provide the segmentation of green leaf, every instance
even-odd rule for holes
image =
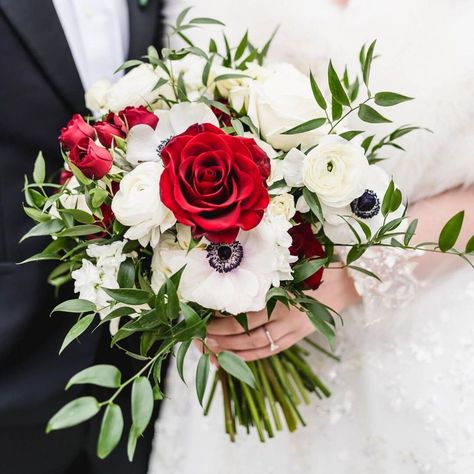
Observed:
[[[104,232],[104,228],[100,226],[96,225],[78,225],[73,227],[67,228],[57,234],[60,237],[73,237],[93,235],[100,232]]]
[[[130,60],[126,61],[118,68],[114,71],[114,74],[123,70],[127,69],[143,64],[143,61],[134,59],[135,60]]]
[[[361,120],[368,123],[391,123],[392,121],[383,116],[377,111],[373,108],[365,104],[361,104],[359,107],[358,115]]]
[[[48,423],[46,430],[47,434],[52,431],[71,427],[81,423],[91,418],[99,412],[100,406],[98,402],[94,397],[89,396],[85,396],[76,399],[70,402],[63,407],[52,417]]]
[[[73,376],[69,381],[66,387],[67,391],[71,386],[81,384],[91,384],[108,388],[118,388],[121,383],[121,374],[119,369],[112,365],[105,364],[101,364],[86,368]]]
[[[201,81],[202,80],[203,85],[207,86],[209,81],[209,77],[210,69],[212,65],[212,60],[208,60],[203,70],[202,75]]]
[[[184,362],[186,354],[192,342],[192,340],[182,342],[178,349],[176,357],[176,362],[178,374],[183,382],[185,382],[184,373]]]
[[[130,429],[129,434],[127,445],[127,456],[130,462],[134,461],[133,460],[134,455],[138,438],[139,435],[137,435],[135,427],[133,425]]]
[[[391,199],[390,212],[395,212],[400,206],[402,202],[402,194],[400,190],[401,189],[395,188]]]
[[[94,218],[90,213],[77,209],[58,209],[58,212],[62,215],[66,215],[71,216],[77,221],[83,224],[90,224],[94,222]]]
[[[245,74],[239,73],[225,73],[227,74],[218,75],[218,76],[214,78],[214,82],[216,82],[224,80],[239,78],[251,78],[251,77]]]
[[[348,265],[360,258],[365,252],[368,248],[364,245],[354,245],[348,253],[346,260],[347,265]]]
[[[179,26],[182,24],[185,18],[188,13],[193,7],[191,6],[182,10],[178,15],[176,19],[176,25]]]
[[[402,95],[397,93],[389,92],[380,92],[375,94],[375,103],[380,106],[391,106],[396,105],[403,102],[413,100],[413,98]]]
[[[474,251],[474,234],[469,240],[466,245],[465,252],[468,253],[473,253]]]
[[[176,287],[171,279],[167,279],[166,282],[167,298],[166,311],[169,321],[173,321],[175,319],[179,316],[180,308],[179,300]]]
[[[445,225],[441,231],[438,242],[439,247],[442,252],[445,252],[453,248],[460,234],[464,217],[464,211],[460,211],[451,218]]]
[[[202,403],[207,383],[210,369],[210,357],[209,353],[206,353],[201,356],[197,366],[196,373],[196,390],[199,402],[202,407]]]
[[[94,319],[95,314],[90,314],[85,316],[78,320],[74,326],[70,329],[65,338],[60,349],[59,354],[61,354],[66,347],[74,340],[80,336],[91,324]]]
[[[315,79],[311,70],[310,71],[310,82],[313,95],[317,103],[323,110],[327,110],[327,103]]]
[[[316,129],[320,127],[326,123],[326,118],[316,118],[300,124],[282,133],[283,135],[289,135],[303,133]]]
[[[241,313],[237,315],[236,314],[235,319],[240,325],[244,330],[246,333],[250,333],[249,332],[248,318],[246,313]]]
[[[40,210],[35,208],[29,207],[24,207],[24,212],[32,219],[38,222],[43,222],[48,221],[51,219],[51,215]]]
[[[344,132],[338,135],[348,141],[352,140],[355,137],[361,134],[362,133],[364,133],[364,131],[360,131],[356,130],[354,131],[350,131]]]
[[[231,352],[224,351],[217,354],[217,359],[220,366],[227,372],[231,375],[255,389],[257,388],[255,379],[253,374],[247,363],[235,354]]]
[[[248,43],[248,31],[247,31],[240,42],[236,49],[234,56],[234,60],[236,61],[240,59],[244,53],[247,47]]]
[[[299,283],[304,281],[325,266],[326,261],[325,257],[321,259],[311,260],[301,262],[294,266],[293,273],[293,283]]]
[[[218,25],[224,26],[226,25],[222,22],[216,19],[205,17],[196,17],[198,18],[194,18],[188,23],[192,24],[196,24],[211,25],[209,24]]]
[[[388,215],[391,209],[392,197],[395,190],[395,186],[393,180],[391,180],[384,195],[381,208],[382,215],[385,217]]]
[[[418,223],[418,219],[414,219],[409,225],[405,234],[404,239],[404,246],[408,246],[412,238],[415,234]]]
[[[116,301],[127,304],[134,305],[139,305],[147,303],[149,299],[150,295],[147,291],[137,289],[133,288],[121,289],[113,289],[103,288],[104,291],[112,298]]]
[[[374,40],[369,47],[366,54],[365,55],[363,69],[363,80],[367,87],[369,86],[369,82],[372,62],[373,58],[374,49],[376,44],[376,40]]]
[[[201,320],[201,319],[198,314],[192,307],[187,304],[183,302],[179,302],[179,309],[180,309],[187,327],[195,324]]]
[[[128,307],[122,307],[124,306],[117,308],[109,313],[103,318],[101,319],[100,324],[101,325],[113,319],[124,316],[132,314],[133,314],[137,311],[135,309]]]
[[[61,220],[57,219],[52,219],[45,222],[42,222],[36,225],[31,229],[21,238],[20,242],[22,242],[28,238],[32,237],[50,235],[54,234],[59,231],[63,228],[63,224]]]
[[[100,188],[94,188],[91,192],[92,198],[91,202],[93,207],[97,209],[98,208],[102,205],[108,196],[108,191]]]
[[[342,105],[338,102],[336,100],[332,100],[331,106],[331,110],[332,116],[333,121],[340,119],[342,115]]]
[[[331,314],[327,308],[316,300],[313,302],[304,304],[308,317],[313,324],[317,331],[321,333],[327,340],[332,350],[334,350],[335,340],[335,335],[334,330],[325,322],[332,318]]]
[[[57,312],[73,313],[96,312],[96,305],[89,300],[81,299],[71,299],[61,303],[54,308],[51,312],[51,314]]]
[[[324,222],[324,219],[320,202],[316,194],[312,192],[306,187],[303,190],[303,196],[306,202],[317,219],[322,223]]]
[[[345,91],[335,70],[331,61],[330,61],[328,69],[328,80],[329,88],[334,99],[342,105],[350,106],[350,101]]]
[[[136,436],[140,436],[144,432],[150,421],[152,415],[154,402],[153,397],[153,391],[148,378],[141,376],[134,380],[132,387],[131,403],[132,409],[132,421]]]
[[[124,428],[124,422],[122,412],[120,406],[112,403],[107,406],[107,407],[104,413],[99,434],[97,446],[97,455],[100,459],[104,459],[112,452],[119,442]]]
[[[122,262],[119,268],[117,279],[120,288],[133,288],[135,281],[135,266],[131,258],[127,258],[126,260]]]
[[[41,150],[38,154],[34,164],[33,175],[34,182],[37,184],[43,184],[45,179],[45,161],[42,154]]]
[[[366,275],[378,280],[380,282],[382,282],[382,280],[373,272],[365,268],[353,265],[350,265],[349,268],[350,268]]]
[[[80,183],[87,186],[94,182],[93,181],[93,180],[85,176],[81,170],[75,165],[69,161],[68,160],[68,165],[74,175]]]

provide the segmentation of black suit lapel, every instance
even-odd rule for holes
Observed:
[[[3,10],[6,17],[27,49],[28,49],[37,65],[43,72],[52,87],[68,109],[72,112],[85,112],[84,97],[84,91],[70,50],[52,1],[10,0],[0,0],[0,6]]]
[[[162,30],[161,11],[161,6],[164,0],[149,0],[146,6],[141,7],[138,0],[128,0],[128,4],[130,23],[130,44],[128,56],[129,59],[139,59],[142,55],[146,54],[146,50],[149,45],[153,45],[161,49],[161,34]]]

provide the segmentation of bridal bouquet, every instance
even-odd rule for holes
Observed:
[[[319,85],[311,71],[307,76],[289,64],[264,64],[271,40],[258,50],[246,34],[235,48],[212,39],[207,48],[193,44],[187,33],[196,26],[220,23],[207,17],[187,20],[189,8],[180,14],[171,32],[183,40],[182,49],[165,48],[159,53],[151,46],[146,57],[123,64],[126,74],[114,85],[100,81],[85,96],[94,117],[74,115],[58,137],[65,165],[59,176],[46,180],[44,161],[40,153],[34,167],[32,183],[25,181],[25,212],[37,223],[24,237],[51,236],[51,243],[28,261],[55,260],[59,263],[48,278],[56,288],[72,280],[78,297],[61,303],[53,311],[77,315],[60,351],[94,327],[110,323],[111,343],[139,361],[141,368],[126,381],[117,367],[99,364],[77,373],[67,385],[94,384],[112,390],[104,401],[85,395],[64,406],[49,422],[47,431],[74,426],[102,412],[102,423],[97,448],[99,457],[106,457],[118,443],[125,428],[121,410],[115,399],[120,392],[130,389],[133,424],[128,428],[128,455],[131,460],[137,442],[151,419],[154,400],[163,399],[161,373],[163,361],[174,355],[178,372],[184,380],[183,362],[194,339],[204,348],[196,369],[196,395],[207,413],[218,384],[222,388],[226,430],[233,441],[239,426],[256,430],[262,441],[286,424],[290,432],[304,422],[298,406],[312,393],[321,398],[331,394],[307,362],[308,348],[335,358],[329,350],[309,340],[264,359],[247,364],[232,352],[213,353],[206,344],[206,326],[214,314],[235,319],[246,331],[253,312],[266,309],[269,319],[277,303],[305,312],[316,329],[333,349],[337,314],[317,299],[325,267],[347,267],[373,278],[378,277],[355,263],[372,246],[387,246],[410,250],[417,223],[407,224],[406,207],[401,191],[378,164],[380,151],[388,147],[401,148],[397,141],[418,127],[401,126],[383,138],[344,127],[345,119],[354,112],[363,123],[391,122],[379,110],[411,99],[395,92],[372,92],[369,81],[375,42],[360,51],[361,75],[340,74],[329,62],[326,86]],[[474,250],[474,239],[463,252],[453,249],[464,217],[460,212],[447,223],[437,242],[423,244],[423,249],[464,255]],[[208,381],[214,357],[218,366],[212,383]],[[267,333],[269,344],[275,350],[279,344]]]

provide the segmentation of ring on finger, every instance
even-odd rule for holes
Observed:
[[[270,346],[270,351],[272,352],[276,351],[279,347],[275,342],[272,337],[270,332],[269,331],[265,326],[264,328],[265,334]]]

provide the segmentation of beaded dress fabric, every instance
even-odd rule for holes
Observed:
[[[373,249],[357,264],[379,274],[382,283],[359,273],[352,275],[364,302],[343,313],[344,326],[339,328],[337,353],[341,358],[340,364],[319,354],[312,355],[312,363],[332,391],[332,397],[303,408],[307,426],[291,434],[283,432],[264,444],[242,431],[233,445],[225,434],[219,396],[215,400],[210,415],[204,418],[194,392],[194,377],[197,355],[190,352],[186,365],[187,387],[173,370],[169,371],[165,403],[157,424],[150,474],[285,474],[290,473],[373,474],[474,474],[474,272],[466,266],[447,272],[433,272],[418,279],[416,275],[417,255],[394,250]],[[345,62],[354,67],[360,45],[377,37],[380,56],[373,66],[374,90],[381,84],[384,88],[418,98],[386,113],[397,123],[404,119],[430,128],[435,132],[408,136],[404,143],[407,153],[391,150],[387,167],[410,201],[425,198],[454,187],[474,183],[474,56],[473,1],[467,0],[351,0],[346,10],[330,4],[328,0],[302,0],[293,3],[271,0],[248,1],[201,0],[195,15],[220,17],[230,28],[230,37],[236,39],[248,28],[255,43],[262,44],[277,24],[281,26],[271,53],[271,60],[291,61],[307,72],[309,64],[322,78],[329,57],[335,57],[340,68]],[[184,1],[173,1],[167,13],[171,19],[186,5]]]

